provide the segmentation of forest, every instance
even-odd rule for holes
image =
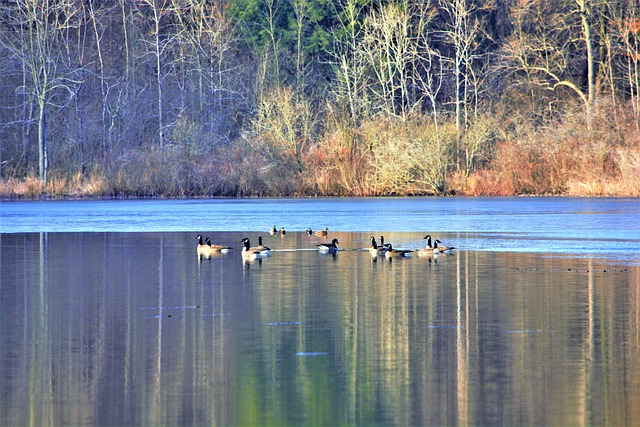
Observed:
[[[553,195],[640,196],[640,4],[635,0],[31,0],[0,0],[0,197],[220,197],[442,195]]]

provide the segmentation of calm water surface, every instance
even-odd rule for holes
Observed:
[[[365,199],[75,202],[2,202],[0,213],[0,425],[386,425],[640,425],[640,215],[638,199],[415,199]],[[366,250],[371,235],[382,235],[397,247],[420,248],[426,231],[459,248],[453,255],[374,261]],[[318,253],[314,246],[326,239],[306,236],[301,230],[328,226],[343,248],[335,257]],[[253,263],[244,263],[239,253],[243,236],[255,243],[260,234],[273,250],[270,257]],[[207,259],[196,256],[197,233],[235,247],[232,253]],[[283,238],[262,233],[274,224],[292,230]]]
[[[244,235],[255,241],[260,234],[273,250],[269,258],[245,264],[237,251],[205,260],[196,256],[195,233],[13,233],[0,235],[1,282],[0,287],[0,426],[47,425],[636,425],[640,424],[640,267],[605,259],[545,256],[518,252],[462,251],[446,256],[374,261],[365,248],[371,234],[334,232],[344,250],[334,257],[312,250],[323,239],[290,232],[283,238],[255,232],[208,232],[214,242],[238,245]],[[406,247],[419,244],[416,233],[385,233],[387,240]]]

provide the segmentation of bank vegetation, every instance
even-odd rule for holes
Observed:
[[[0,0],[0,197],[141,197],[467,195],[585,195],[640,196],[640,9],[636,0],[339,0]]]

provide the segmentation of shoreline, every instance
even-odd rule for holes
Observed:
[[[36,195],[20,194],[16,193],[8,194],[0,193],[0,202],[23,201],[73,201],[86,200],[90,201],[129,200],[205,200],[210,199],[231,200],[236,199],[240,200],[279,199],[340,199],[353,198],[357,199],[374,198],[494,198],[616,198],[640,198],[639,194],[590,194],[586,193],[576,194],[559,193],[533,194],[485,194],[479,195],[460,192],[453,192],[449,194],[437,195],[429,193],[421,194],[412,193],[408,194],[350,195],[315,194],[311,195],[238,195],[234,196],[228,195],[116,195],[72,194],[41,193]]]
[[[292,196],[287,195],[269,196],[124,196],[66,195],[60,196],[44,194],[36,197],[32,197],[20,195],[12,196],[0,195],[0,202],[28,202],[83,201],[103,201],[168,200],[250,200],[292,199],[365,199],[370,198],[374,199],[393,198],[475,198],[479,199],[484,198],[558,198],[629,199],[640,199],[639,195],[604,195],[582,194],[525,194],[503,195],[476,195],[462,194],[438,196],[434,195],[369,195],[365,196],[357,195],[325,195],[303,196],[298,195]]]

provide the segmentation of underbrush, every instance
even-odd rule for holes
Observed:
[[[536,129],[527,123],[520,123],[511,134],[517,134],[519,138],[508,138],[496,143],[491,161],[483,168],[472,173],[466,181],[457,178],[463,194],[482,196],[495,195],[503,196],[512,195],[621,196],[640,196],[640,132],[629,110],[615,109],[610,106],[601,106],[597,110],[601,114],[594,115],[590,121],[578,111],[567,112],[561,119]]]
[[[451,194],[482,196],[542,195],[592,196],[640,196],[640,130],[628,109],[600,105],[589,122],[579,108],[567,111],[554,121],[534,124],[528,120],[510,121],[508,129],[500,118],[483,117],[466,132],[474,137],[456,144],[455,126],[451,120],[435,124],[430,117],[418,116],[404,120],[374,117],[355,126],[348,117],[328,109],[323,125],[312,134],[307,126],[287,129],[281,115],[272,115],[268,124],[262,123],[232,142],[210,145],[195,132],[176,139],[176,143],[160,147],[153,145],[126,151],[120,155],[87,167],[84,173],[53,170],[46,185],[32,172],[23,177],[11,177],[0,181],[0,198],[79,197],[183,197],[356,196]],[[285,97],[278,112],[294,100]],[[289,135],[288,144],[276,135]]]

